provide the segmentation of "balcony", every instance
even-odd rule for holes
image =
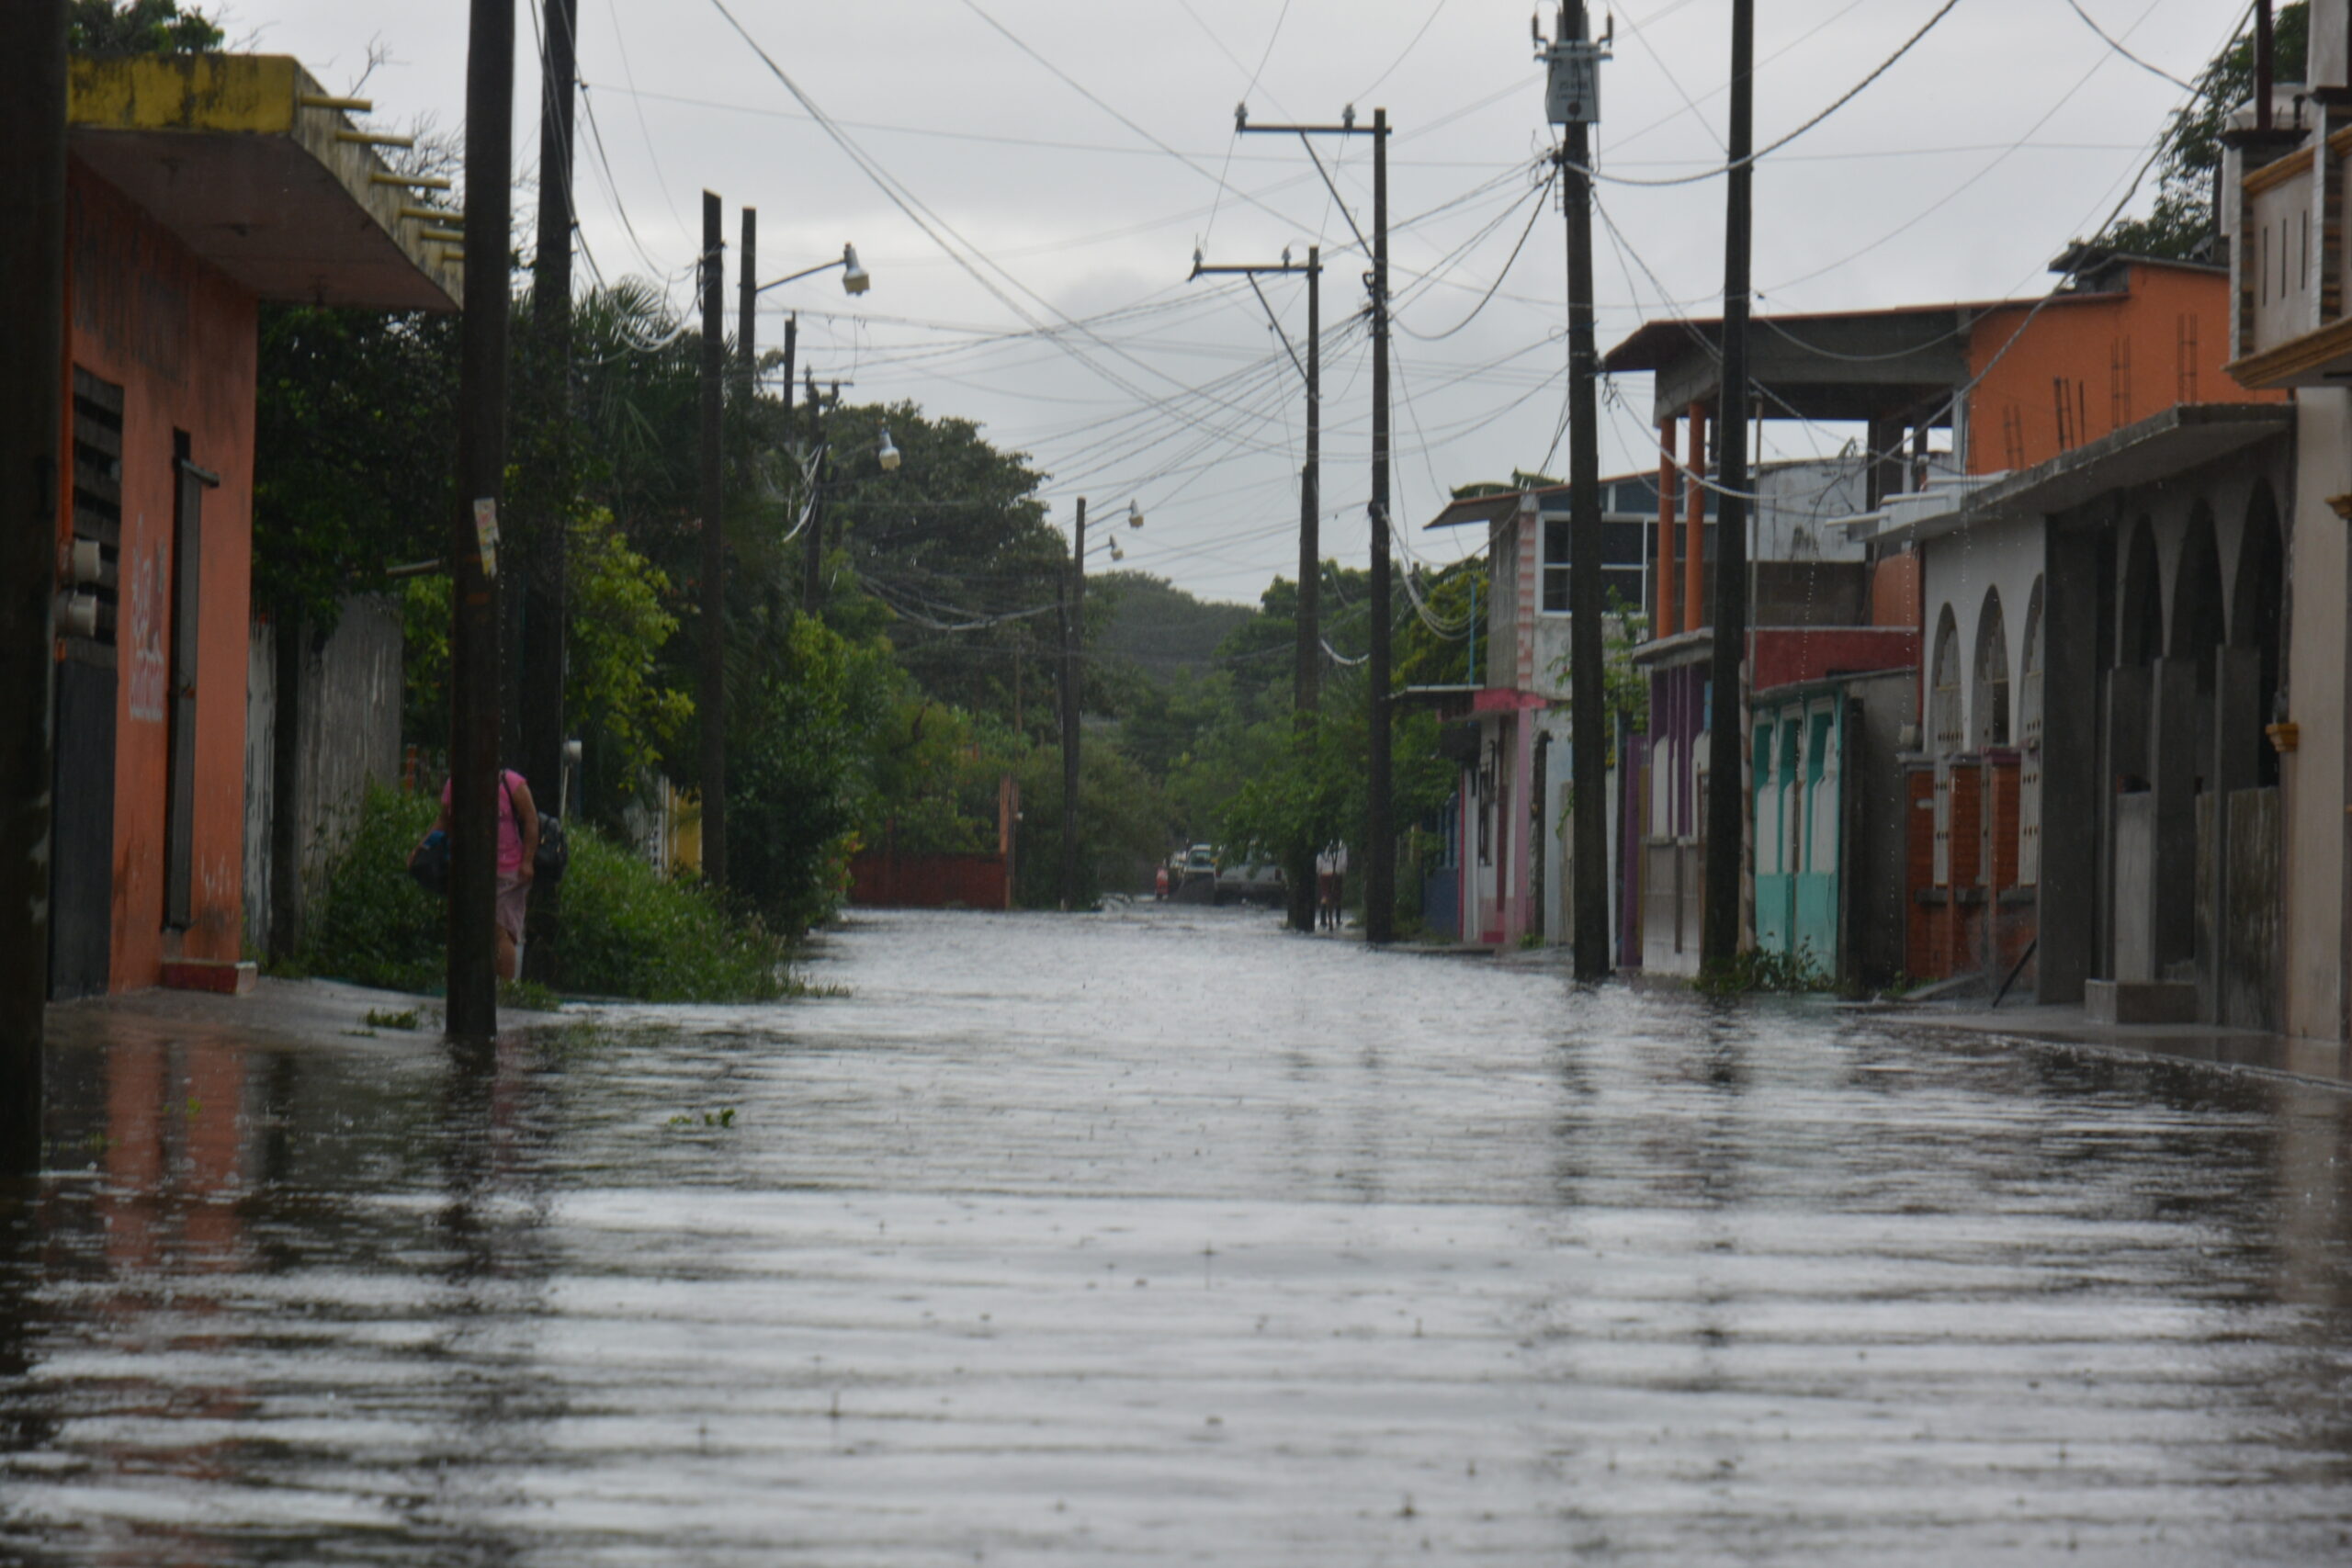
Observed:
[[[2352,379],[2352,320],[2345,316],[2343,218],[2352,159],[2352,126],[2346,126],[2244,174],[2237,228],[2231,252],[2234,303],[2230,375],[2253,389],[2343,386]]]

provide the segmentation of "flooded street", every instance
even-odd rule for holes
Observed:
[[[37,1563],[708,1564],[1601,1562],[2304,1563],[2352,1559],[2352,1097],[2286,1080],[1969,1036],[1807,1001],[1720,1010],[1677,992],[1574,991],[1555,968],[1398,955],[1281,934],[1266,913],[1142,908],[1094,917],[865,914],[824,944],[808,977],[843,993],[758,1010],[622,1010],[469,1056],[421,1033],[339,1033],[295,1050],[153,1028],[52,1055],[51,1173],[0,1205],[0,1559]]]

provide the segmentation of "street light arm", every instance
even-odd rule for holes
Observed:
[[[797,271],[757,287],[754,294],[763,294],[776,288],[830,270],[845,267],[847,258],[837,258],[829,262]]]
[[[844,244],[842,257],[797,271],[759,286],[753,291],[755,296],[793,282],[837,268],[844,269],[844,288],[851,294],[862,294],[870,285],[870,276],[859,263],[854,244]]]

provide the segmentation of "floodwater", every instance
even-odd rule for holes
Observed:
[[[393,1032],[269,1049],[200,1032],[55,1053],[50,1173],[0,1199],[0,1561],[107,1564],[1781,1563],[2306,1563],[2352,1559],[2352,1290],[2346,1194],[2352,1096],[2284,1080],[1969,1036],[1808,1002],[1718,1010],[1679,993],[1573,989],[1555,969],[1402,955],[1281,933],[1264,913],[1141,908],[1086,918],[869,914],[830,941],[811,976],[848,994],[760,1010],[642,1010],[468,1054]]]

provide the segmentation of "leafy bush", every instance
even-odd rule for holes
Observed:
[[[1703,968],[1695,985],[1702,994],[1720,999],[1754,992],[1808,993],[1828,990],[1834,982],[1815,956],[1808,944],[1801,942],[1793,952],[1783,953],[1754,948],[1738,953],[1729,963]]]
[[[564,885],[561,976],[565,990],[654,1001],[765,1000],[797,989],[787,974],[788,945],[753,918],[733,919],[702,885],[662,879],[646,863],[592,829],[581,829],[572,836],[570,865]]]
[[[431,826],[439,809],[435,799],[370,785],[354,835],[341,855],[330,865],[322,895],[315,905],[300,966],[310,972],[411,992],[440,989],[446,950],[444,902],[427,895],[406,872],[407,856]]]
[[[664,880],[652,868],[583,824],[570,828],[571,852],[563,897],[562,980],[568,991],[656,1001],[762,1000],[797,990],[786,969],[787,945],[754,921],[736,920],[701,886]],[[406,857],[438,811],[433,799],[371,786],[349,846],[331,867],[301,966],[311,972],[397,989],[436,992],[442,986],[445,959],[445,905],[424,894],[405,872]]]

